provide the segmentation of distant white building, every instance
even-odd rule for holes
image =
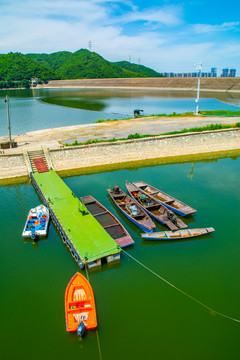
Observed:
[[[31,79],[31,85],[32,87],[36,87],[38,82],[38,78],[36,77],[32,78]]]

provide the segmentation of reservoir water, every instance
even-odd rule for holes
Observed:
[[[100,119],[119,119],[133,117],[134,108],[144,110],[144,115],[158,114],[162,113],[169,114],[173,112],[181,113],[190,111],[191,112],[195,111],[195,104],[196,92],[178,92],[118,90],[102,90],[91,89],[85,90],[67,89],[34,89],[32,90],[18,90],[0,91],[0,136],[8,134],[7,126],[6,107],[4,101],[4,97],[8,94],[10,101],[10,116],[11,120],[12,134],[17,135],[36,130],[82,124],[92,123]],[[199,110],[239,110],[239,93],[204,93],[201,96]]]
[[[83,340],[65,331],[64,294],[68,281],[79,270],[51,223],[48,238],[37,243],[23,241],[21,235],[29,208],[39,205],[39,199],[33,187],[30,183],[0,186],[0,262],[1,354],[4,359],[24,359],[28,360],[84,358],[90,360],[100,359],[109,360],[154,358],[158,359],[211,360],[234,360],[239,358],[240,324],[220,316],[188,298],[162,281],[123,253],[119,264],[113,265],[104,264],[100,270],[90,272],[90,280],[95,296],[98,321],[98,331],[89,331]],[[240,320],[240,261],[240,239],[239,220],[240,194],[239,190],[240,158],[236,156],[212,161],[155,166],[150,162],[147,166],[96,174],[68,177],[63,179],[78,197],[91,194],[119,218],[135,240],[135,245],[125,251],[180,289],[214,310]],[[169,242],[157,242],[143,241],[139,230],[118,212],[107,196],[107,187],[117,185],[124,189],[126,180],[131,181],[142,180],[171,194],[197,209],[197,213],[186,219],[190,228],[201,227],[214,227],[216,231],[211,235],[191,241]],[[17,94],[11,97],[13,106],[12,113],[18,119],[14,126],[23,132],[24,127],[32,128],[31,119],[38,125],[40,114],[45,127],[62,126],[60,121],[83,121],[82,110],[46,104],[39,101],[37,97],[21,96]],[[90,116],[103,118],[103,112],[84,111]],[[207,99],[228,106],[232,106],[215,99]],[[1,114],[5,113],[1,103]],[[28,117],[22,117],[27,111]],[[159,229],[165,228],[157,224]]]
[[[0,211],[1,237],[0,247],[1,289],[0,305],[2,310],[1,321],[1,351],[3,358],[46,359],[87,358],[85,359],[99,359],[98,336],[103,359],[143,359],[147,358],[178,359],[223,359],[238,359],[239,349],[240,324],[214,314],[172,288],[132,260],[125,254],[121,254],[121,262],[116,265],[104,265],[101,270],[90,272],[90,279],[95,295],[98,320],[98,333],[90,330],[84,340],[80,340],[75,334],[68,334],[65,329],[64,304],[64,294],[66,286],[71,277],[79,270],[61,241],[54,227],[50,225],[48,238],[35,245],[22,239],[21,234],[29,208],[39,204],[39,199],[30,183],[0,187],[1,206]],[[239,215],[240,199],[239,187],[240,165],[240,158],[228,158],[215,161],[156,166],[147,167],[66,178],[64,180],[77,196],[93,195],[121,220],[135,240],[135,245],[127,250],[129,254],[184,291],[215,310],[233,317],[240,319],[239,303],[240,299],[240,267],[239,263],[240,245]],[[197,209],[197,214],[187,220],[190,228],[213,226],[216,231],[212,235],[194,240],[167,243],[143,241],[137,228],[120,215],[108,198],[106,188],[118,184],[121,188],[125,188],[125,181],[143,180],[177,197]]]

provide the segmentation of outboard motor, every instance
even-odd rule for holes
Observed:
[[[114,186],[113,191],[115,194],[120,194],[120,190],[118,186]]]
[[[31,231],[31,239],[34,240],[36,239],[36,235],[35,228],[32,228]]]
[[[86,326],[84,322],[82,321],[81,321],[78,326],[77,331],[77,335],[79,336],[83,336],[86,330]]]

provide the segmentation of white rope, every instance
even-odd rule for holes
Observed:
[[[99,359],[102,360],[102,356],[100,342],[98,331],[96,328],[97,342],[99,355]],[[88,272],[87,268],[87,264],[85,264],[85,267],[87,279],[90,285],[90,281]]]
[[[214,310],[208,306],[196,299],[182,290],[178,288],[174,285],[168,281],[152,270],[138,260],[122,249],[123,252],[148,271],[150,272],[158,278],[176,290],[184,295],[202,306],[211,312],[212,315],[218,315],[227,319],[240,323],[240,320],[238,319],[233,318],[229,316]]]

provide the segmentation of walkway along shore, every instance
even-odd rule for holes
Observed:
[[[40,146],[43,150],[49,165],[51,167],[61,175],[66,175],[83,174],[110,170],[114,169],[127,168],[139,166],[150,166],[162,164],[201,160],[202,159],[216,159],[222,157],[235,157],[240,155],[240,128],[200,132],[201,133],[189,133],[178,135],[161,136],[122,141],[117,141],[113,143],[102,143],[78,146],[47,148],[45,143]],[[14,152],[9,150],[3,154],[0,154],[0,184],[8,183],[11,178],[15,181],[27,181],[30,171],[26,149],[18,150],[13,148]]]

